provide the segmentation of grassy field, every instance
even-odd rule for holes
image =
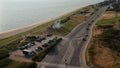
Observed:
[[[108,20],[110,19],[106,20],[100,20],[95,24],[98,25],[106,25],[115,23],[115,22],[120,20],[120,17],[115,17],[115,18]]]

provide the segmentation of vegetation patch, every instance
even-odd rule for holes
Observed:
[[[88,49],[88,54],[87,58],[88,64],[91,68],[119,68],[120,66],[120,30],[119,26],[120,28],[119,22],[120,24],[120,16],[116,15],[117,16],[111,19],[104,19],[100,20],[96,23],[96,27],[94,27],[93,37],[92,38],[90,42],[90,45]],[[109,11],[108,13],[108,11],[105,13],[110,14],[117,14],[117,12],[115,11]],[[99,34],[95,32],[98,32],[101,31]]]
[[[0,68],[2,68],[8,65],[13,61],[7,58],[4,59],[0,60]]]
[[[100,20],[95,24],[98,25],[107,25],[115,23],[115,22],[120,20],[120,17],[114,17],[116,18],[105,20]]]
[[[9,57],[9,51],[8,51],[4,49],[0,49],[0,60],[5,58],[8,57]]]
[[[120,40],[119,42],[120,38],[120,30],[116,30],[111,28],[112,29],[110,29],[107,30],[98,37],[102,38],[100,40],[105,42],[107,47],[109,47],[111,49],[120,53]]]
[[[17,68],[37,68],[37,64],[35,62],[31,62],[27,63],[23,62],[24,63],[19,64]]]

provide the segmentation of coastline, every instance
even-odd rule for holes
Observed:
[[[18,28],[7,31],[3,32],[0,32],[0,40],[6,38],[13,36],[20,33],[28,31],[36,27],[49,22],[52,21],[53,21],[60,18],[68,15],[72,13],[81,9],[82,8],[84,7],[80,7],[81,8],[77,8],[67,12],[60,14],[57,16],[53,18],[50,18],[44,21],[30,25],[22,27],[23,28]],[[83,6],[85,7],[87,6]]]

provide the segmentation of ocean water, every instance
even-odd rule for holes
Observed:
[[[18,28],[20,28],[30,25],[40,22],[50,19],[57,17],[58,15],[62,15],[62,14],[70,11],[79,8],[92,4],[97,3],[105,0],[0,0],[0,32],[3,32],[11,30]]]

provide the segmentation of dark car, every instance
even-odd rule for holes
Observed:
[[[43,47],[47,47],[49,45],[46,43],[41,46]]]
[[[81,40],[86,41],[86,39],[84,38]]]
[[[53,35],[51,34],[47,34],[47,37],[51,37]]]
[[[36,41],[41,42],[47,38],[44,37],[39,37],[39,39],[38,37]]]

